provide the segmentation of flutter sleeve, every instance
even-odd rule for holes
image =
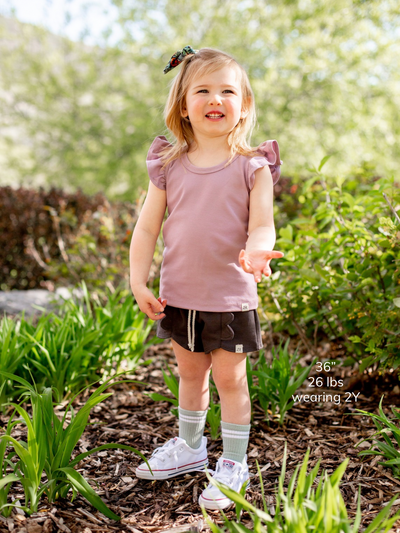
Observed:
[[[146,161],[149,177],[152,183],[158,188],[162,190],[166,190],[166,186],[165,167],[163,169],[163,161],[160,154],[164,149],[170,147],[171,145],[165,136],[159,136],[155,138],[149,150],[147,156]]]
[[[253,188],[255,179],[255,171],[268,165],[270,169],[274,185],[278,182],[280,175],[280,167],[282,163],[280,159],[279,148],[278,144],[276,140],[268,140],[258,146],[257,150],[260,154],[260,156],[255,156],[251,158],[249,162],[247,176],[250,191]]]

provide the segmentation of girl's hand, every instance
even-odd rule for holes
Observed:
[[[156,321],[161,319],[166,316],[163,312],[165,307],[167,303],[167,300],[161,300],[161,298],[156,299],[152,292],[146,287],[141,288],[133,290],[134,295],[137,302],[141,311],[145,313],[149,318]]]
[[[272,258],[280,258],[285,255],[281,252],[277,251],[257,250],[253,250],[247,253],[245,250],[241,250],[239,257],[240,264],[245,272],[253,274],[256,282],[260,282],[262,278],[262,273],[266,276],[270,276],[272,272],[269,265]]]

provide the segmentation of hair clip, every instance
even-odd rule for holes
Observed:
[[[194,49],[189,45],[185,46],[182,50],[178,50],[175,54],[173,54],[168,64],[164,69],[164,74],[168,73],[171,70],[177,66],[183,61],[186,56],[193,54],[194,54],[199,51]]]

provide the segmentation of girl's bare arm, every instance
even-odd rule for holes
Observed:
[[[273,215],[273,183],[271,174],[268,165],[256,171],[255,178],[255,183],[250,193],[250,203],[249,226],[248,230],[249,236],[246,245],[246,249],[240,252],[239,260],[242,267],[246,272],[253,273],[256,282],[260,282],[263,274],[269,276],[271,272],[269,265],[271,258],[279,258],[283,256],[283,252],[272,251],[276,241],[275,229]]]
[[[166,301],[162,302],[153,295],[151,291],[147,288],[147,283],[156,243],[160,231],[166,208],[166,192],[158,188],[150,182],[148,192],[138,220],[133,233],[130,248],[130,286],[140,309],[150,318],[154,320],[158,320],[164,317],[164,313],[156,315],[155,313],[163,313]]]

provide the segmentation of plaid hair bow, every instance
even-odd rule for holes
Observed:
[[[198,50],[194,50],[190,45],[186,46],[181,50],[179,50],[174,54],[173,54],[170,60],[164,70],[164,74],[168,73],[170,71],[181,63],[187,55],[195,54]]]

